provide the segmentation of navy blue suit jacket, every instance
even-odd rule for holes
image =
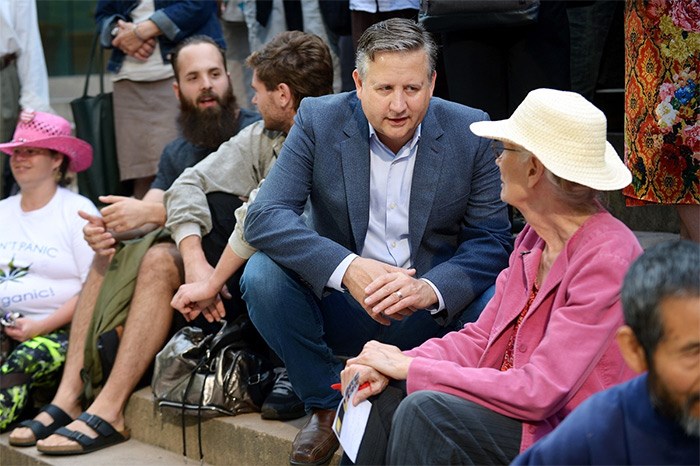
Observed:
[[[279,264],[297,273],[320,298],[330,276],[342,260],[351,252],[358,253],[364,244],[369,218],[370,159],[369,154],[369,125],[355,92],[303,99],[279,157],[247,213],[245,235],[248,241]],[[409,223],[411,262],[419,277],[429,279],[442,294],[449,315],[442,323],[449,321],[492,284],[498,274],[506,265],[512,246],[506,206],[500,199],[500,176],[489,147],[489,141],[473,135],[468,128],[471,122],[489,118],[485,113],[462,105],[433,98],[422,124],[410,196]],[[301,217],[308,197],[311,206],[308,222]]]

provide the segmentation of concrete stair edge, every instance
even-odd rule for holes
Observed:
[[[17,448],[8,445],[9,432],[0,436],[0,464],[4,466],[59,466],[92,465],[101,464],[113,466],[167,466],[185,464],[184,460],[181,455],[133,439],[118,445],[85,455],[63,456],[50,456],[39,453],[35,447]]]
[[[305,418],[286,422],[261,420],[259,412],[233,416],[226,416],[202,419],[201,428],[202,449],[205,461],[212,464],[288,464],[288,457],[291,444],[298,429],[305,423]],[[182,455],[182,418],[178,410],[168,408],[161,410],[153,398],[149,386],[133,394],[129,401],[126,411],[126,419],[133,438],[178,454]],[[198,424],[196,416],[185,416],[185,432],[187,444],[187,457],[199,460],[198,437]]]
[[[259,413],[249,413],[235,416],[225,416],[203,419],[201,425],[201,437],[204,460],[208,463],[215,465],[241,464],[246,465],[289,465],[289,454],[294,437],[306,421],[307,417],[290,421],[276,421],[262,420]],[[129,401],[126,411],[127,424],[131,430],[132,438],[167,450],[182,456],[182,419],[180,411],[168,408],[161,410],[153,398],[150,388],[146,387],[133,394]],[[188,458],[199,460],[198,435],[198,422],[196,416],[185,416],[185,431]],[[341,458],[338,451],[330,464],[337,464]]]
[[[196,416],[185,416],[185,430],[187,446],[187,461],[183,456],[181,415],[179,411],[167,408],[161,411],[153,397],[149,386],[134,393],[130,398],[125,412],[126,424],[131,432],[131,440],[90,454],[61,457],[42,455],[34,448],[15,448],[8,445],[9,432],[0,436],[0,466],[26,466],[49,465],[64,466],[105,464],[110,465],[179,465],[199,463],[198,424]],[[286,422],[262,420],[259,413],[250,413],[234,416],[225,416],[203,419],[201,425],[202,447],[205,465],[287,465],[292,442],[299,429],[306,421],[308,417]],[[339,450],[329,463],[336,466],[339,462],[341,454]]]

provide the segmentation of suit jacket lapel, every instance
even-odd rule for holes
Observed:
[[[370,166],[368,128],[367,120],[358,101],[353,116],[342,130],[347,137],[340,142],[342,173],[347,201],[349,219],[355,243],[355,250],[359,251],[364,243],[367,231],[369,218],[369,196]]]
[[[415,263],[418,250],[425,231],[428,220],[431,213],[438,186],[438,182],[444,161],[444,153],[445,149],[440,141],[443,131],[430,107],[423,121],[416,159],[411,189],[409,212],[409,231],[412,263]]]

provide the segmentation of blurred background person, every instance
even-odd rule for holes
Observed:
[[[633,175],[632,184],[623,191],[628,206],[659,204],[674,205],[679,216],[681,237],[700,243],[700,2],[681,0],[662,0],[651,2],[639,0],[625,2],[625,160]]]
[[[356,50],[360,38],[365,30],[373,24],[391,18],[401,18],[417,20],[420,3],[420,0],[349,0],[349,6],[351,17],[351,25],[353,44],[353,48]]]
[[[172,98],[173,71],[169,63],[168,55],[179,42],[192,35],[205,35],[213,38],[220,47],[226,48],[217,14],[219,9],[215,0],[98,0],[95,16],[101,35],[101,46],[112,49],[108,70],[114,74],[113,94],[117,153],[121,181],[133,179],[133,195],[140,200],[148,190],[156,174],[160,157],[165,145],[178,136],[176,121],[178,113],[177,101]]]
[[[221,25],[225,41],[227,45],[226,49],[227,67],[231,76],[234,94],[237,96],[239,105],[243,108],[252,108],[252,100],[254,96],[254,92],[250,84],[252,80],[252,70],[244,64],[251,51],[248,39],[248,32],[243,11],[243,2],[236,0],[222,0]]]
[[[0,143],[11,140],[21,109],[54,113],[49,104],[49,91],[47,71],[38,24],[35,0],[0,1]],[[10,195],[14,184],[5,153],[0,155],[0,199]]]

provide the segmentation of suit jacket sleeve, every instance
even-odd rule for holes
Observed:
[[[319,147],[319,115],[318,106],[309,107],[309,101],[316,100],[307,98],[302,101],[295,120],[275,165],[270,171],[255,200],[248,208],[244,230],[245,239],[255,248],[263,251],[277,263],[298,273],[305,282],[310,285],[316,295],[320,297],[329,278],[339,263],[353,251],[346,242],[332,235],[321,235],[311,226],[307,224],[307,218],[315,216],[313,211],[310,216],[303,215],[308,198],[320,197],[315,191],[335,191],[337,195],[337,206],[344,209],[346,201],[338,179],[340,173],[321,169],[316,166],[327,154],[324,147]],[[333,120],[324,122],[326,129],[334,125],[336,132],[352,114],[341,110],[329,116]],[[349,234],[349,219],[340,210],[333,220],[338,222],[337,232]],[[320,200],[318,209],[322,208]]]
[[[488,115],[483,112],[450,103],[435,106],[434,112],[444,134],[432,142],[443,160],[441,170],[422,179],[414,177],[412,191],[412,205],[415,199],[413,190],[430,192],[430,188],[421,183],[433,183],[436,187],[432,203],[421,209],[430,213],[416,251],[413,263],[419,275],[431,281],[440,291],[444,300],[447,316],[435,318],[444,325],[452,321],[467,306],[493,284],[501,270],[505,269],[512,246],[512,240],[506,206],[500,199],[500,174],[490,150],[490,140],[476,137],[468,131],[469,122],[488,119]],[[427,133],[425,144],[431,143]],[[426,172],[428,167],[420,168],[421,173]],[[430,115],[425,119],[430,123]],[[437,165],[437,158],[432,164]]]

